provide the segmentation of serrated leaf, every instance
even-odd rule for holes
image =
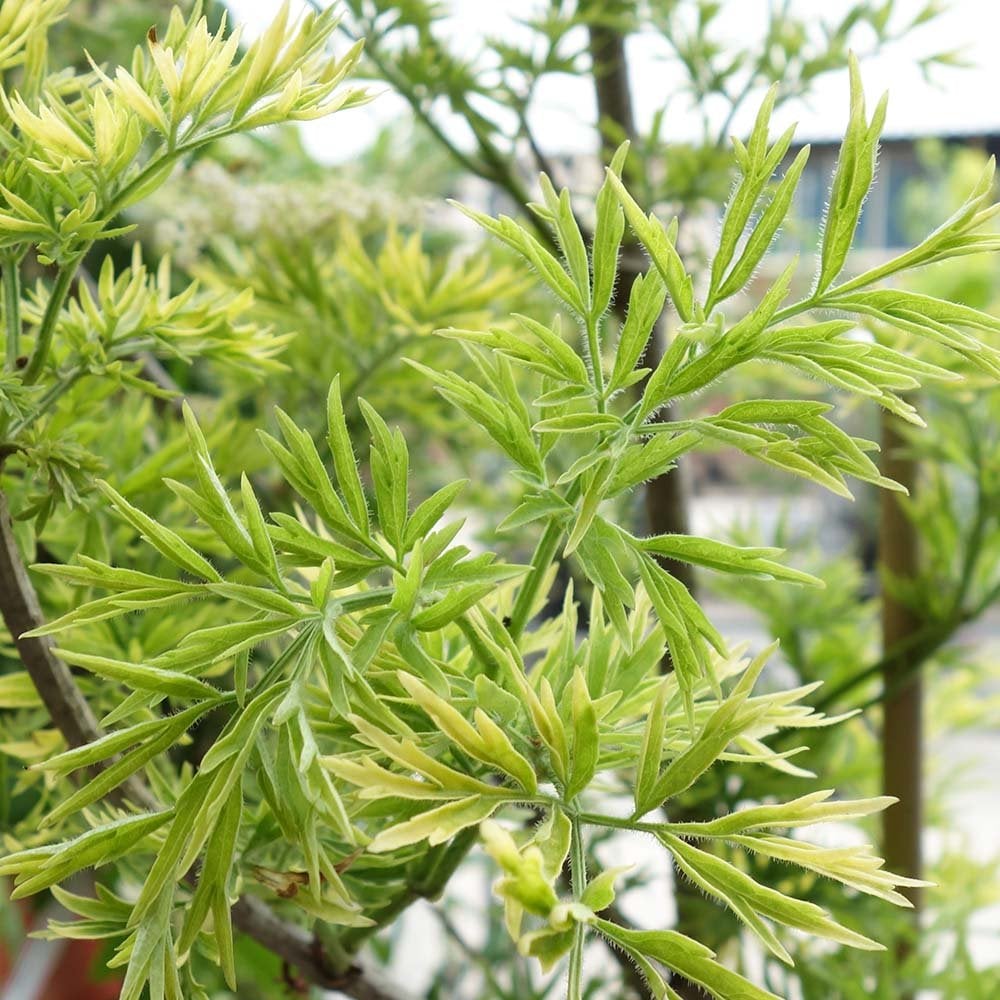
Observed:
[[[356,526],[363,533],[367,533],[369,525],[369,514],[345,417],[341,395],[339,372],[331,384],[327,399],[327,409],[328,441],[338,482]]]
[[[748,980],[715,961],[714,954],[708,949],[689,938],[674,931],[638,931],[624,928],[598,917],[593,925],[607,938],[641,961],[640,968],[651,969],[650,960],[658,962],[692,982],[698,984],[717,1000],[781,1000],[776,995],[755,985]]]
[[[866,118],[864,94],[857,60],[852,53],[849,58],[851,94],[850,117],[832,184],[815,291],[817,295],[825,292],[842,270],[855,235],[863,204],[873,180],[880,134],[885,120],[887,98],[883,96],[869,123]]]
[[[617,274],[618,256],[625,226],[623,210],[609,182],[605,180],[596,198],[596,215],[592,251],[593,292],[591,306],[591,317],[599,317],[606,311],[611,301]],[[608,170],[620,177],[629,146],[627,141],[617,149]]]
[[[130,504],[103,480],[97,480],[97,486],[115,509],[155,548],[170,561],[201,579],[212,581],[220,581],[221,577],[208,561],[172,531],[159,524],[147,515]]]
[[[368,851],[376,854],[395,850],[425,840],[432,846],[445,842],[467,827],[476,825],[489,818],[506,800],[498,797],[473,796],[435,808],[380,832],[368,846]]]
[[[837,923],[820,907],[815,904],[792,898],[759,883],[723,859],[686,843],[672,834],[662,834],[660,838],[687,874],[702,888],[730,904],[742,918],[752,917],[751,926],[782,960],[789,961],[789,957],[766,926],[760,923],[761,917],[852,947],[875,951],[884,950],[884,946]]]
[[[570,687],[571,697],[572,737],[569,772],[566,787],[566,796],[570,800],[587,788],[596,773],[600,749],[597,715],[582,671],[579,667],[575,670]]]
[[[626,217],[633,231],[661,275],[668,289],[675,309],[684,322],[691,320],[693,308],[693,284],[676,249],[673,237],[653,215],[646,217],[642,210],[629,193],[621,180],[610,170],[606,176],[621,202]]]
[[[721,572],[780,580],[822,587],[824,582],[810,574],[782,565],[769,557],[784,553],[782,549],[740,547],[702,537],[674,534],[643,538],[640,543],[642,549],[658,556],[711,568]]]
[[[90,672],[144,691],[154,691],[159,694],[191,699],[216,700],[221,693],[210,684],[188,675],[151,666],[116,660],[100,656],[64,649],[57,649],[53,651],[71,665],[80,667]]]

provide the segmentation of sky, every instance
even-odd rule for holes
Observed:
[[[947,10],[939,19],[864,61],[864,84],[872,102],[884,90],[890,91],[886,136],[961,134],[1000,130],[1000,62],[995,54],[1000,35],[1000,0],[943,0]],[[561,75],[543,81],[530,121],[543,149],[550,154],[589,152],[595,147],[593,123],[597,114],[589,82]],[[320,161],[333,163],[349,159],[370,144],[382,126],[408,112],[402,99],[384,90],[372,104],[302,126],[305,144]],[[515,19],[538,10],[545,0],[450,0],[449,32],[462,50],[475,49],[485,36],[514,37],[520,29]],[[775,128],[799,121],[799,137],[812,141],[839,137],[848,113],[846,72],[824,76],[806,104],[788,105],[775,117]],[[629,58],[637,115],[642,128],[675,89],[679,76],[653,37],[635,36],[629,39]],[[761,33],[768,0],[726,0],[718,22],[720,32],[735,39]],[[226,0],[249,38],[263,30],[280,6],[282,0]],[[933,51],[960,50],[971,68],[935,67],[930,83],[921,74],[916,61]],[[678,104],[668,105],[666,130],[681,140],[696,135],[691,117]],[[848,0],[791,0],[798,12],[832,17],[849,6]],[[899,0],[900,12],[921,10],[927,0]],[[734,132],[745,132],[755,105],[750,100],[745,119],[734,122]],[[454,121],[445,125],[459,143],[466,141],[460,124]],[[304,0],[293,0],[293,4],[305,10]]]

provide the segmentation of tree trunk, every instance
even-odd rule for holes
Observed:
[[[918,665],[920,654],[912,639],[921,629],[921,622],[915,611],[895,598],[884,580],[882,587],[882,638],[884,655],[895,649],[911,647],[912,654],[891,658],[883,676],[885,691],[882,740],[883,794],[897,797],[900,802],[883,813],[883,851],[888,869],[908,877],[922,878],[923,793],[922,788],[923,723],[922,714],[923,687]],[[899,494],[883,489],[880,499],[880,569],[894,579],[914,579],[919,571],[918,534],[901,506]],[[918,470],[916,461],[906,453],[906,443],[899,431],[899,419],[885,412],[882,417],[882,473],[914,492],[917,486]],[[912,913],[914,936],[918,929],[921,905],[921,889],[902,889],[914,905]],[[904,959],[913,947],[913,937],[903,936],[894,943],[898,960]],[[900,994],[900,1000],[909,1000],[911,994]]]

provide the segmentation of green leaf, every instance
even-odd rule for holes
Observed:
[[[651,377],[644,393],[641,410],[644,416],[671,399],[699,391],[733,368],[749,360],[761,351],[764,341],[763,335],[788,292],[796,266],[794,261],[789,264],[765,293],[756,307],[708,348],[689,362],[678,367],[664,367],[663,377],[659,377],[660,367]],[[674,359],[670,356],[675,344],[685,345],[680,333],[664,356],[665,364]]]
[[[424,840],[432,847],[451,839],[462,830],[486,820],[507,800],[502,797],[473,796],[435,808],[380,832],[368,846],[367,850],[372,853],[383,853],[396,850]]]
[[[502,898],[514,901],[528,912],[546,918],[559,901],[552,883],[560,872],[553,869],[554,854],[543,850],[540,846],[531,843],[520,849],[510,833],[495,821],[487,820],[480,826],[480,835],[486,852],[499,866],[506,876],[493,888]],[[561,846],[563,838],[559,837],[558,841]]]
[[[233,863],[243,808],[243,786],[238,782],[234,786],[223,808],[220,819],[207,843],[205,859],[198,877],[198,882],[194,895],[186,907],[184,923],[177,947],[180,955],[187,955],[211,910],[228,925],[230,920],[226,886]],[[214,930],[220,953],[220,960],[227,984],[231,989],[236,990],[235,962],[231,930],[227,933],[216,923]],[[217,899],[223,906],[213,906]]]
[[[533,236],[523,227],[507,216],[501,216],[496,220],[454,202],[450,202],[472,220],[520,254],[536,271],[549,288],[578,314],[583,315],[587,314],[587,307],[577,286],[556,258]]]
[[[183,406],[185,425],[198,483],[197,491],[172,480],[165,480],[170,488],[188,504],[196,513],[242,561],[266,576],[270,568],[266,561],[262,561],[249,531],[237,514],[231,500],[214,467],[207,443],[190,406],[185,402]],[[250,505],[256,512],[262,526],[263,518],[251,493]]]
[[[57,884],[76,872],[89,867],[98,867],[118,857],[123,857],[171,818],[173,812],[164,812],[131,816],[95,827],[66,842],[12,853],[0,860],[0,875],[15,874],[17,885],[10,898],[19,899]]]
[[[618,256],[624,232],[624,214],[612,187],[606,179],[596,197],[596,218],[594,230],[592,253],[593,288],[591,307],[592,318],[600,317],[607,309],[611,301],[617,274]],[[610,172],[620,177],[629,146],[627,141],[616,150],[609,168]]]
[[[551,325],[547,326],[528,316],[515,312],[513,316],[525,332],[529,333],[539,343],[547,361],[547,370],[539,368],[546,374],[574,385],[586,386],[590,384],[587,368],[579,354],[570,347],[563,338],[559,316],[554,317]]]
[[[399,680],[416,704],[423,709],[445,735],[470,756],[492,767],[497,768],[516,780],[527,791],[533,794],[537,789],[537,781],[534,770],[525,758],[517,752],[504,732],[478,707],[475,712],[476,726],[472,725],[459,711],[413,676],[400,674]]]
[[[235,756],[246,754],[251,746],[267,714],[288,691],[289,682],[283,681],[258,693],[248,702],[245,708],[234,716],[227,725],[223,735],[214,742],[201,761],[199,775],[207,775],[214,769]]]
[[[873,181],[880,134],[885,120],[887,96],[883,96],[869,123],[866,119],[864,92],[857,60],[852,53],[849,58],[851,92],[850,118],[840,152],[831,190],[820,258],[820,266],[814,294],[820,295],[827,290],[843,268],[852,244],[864,202]]]
[[[426,537],[468,484],[468,480],[459,480],[440,489],[431,496],[419,504],[407,522],[403,540],[404,550],[409,551],[417,541]]]
[[[830,879],[836,880],[853,889],[903,907],[912,907],[911,901],[894,889],[898,886],[931,886],[930,882],[898,876],[883,870],[884,859],[876,857],[866,845],[853,848],[828,848],[792,837],[734,835],[730,842],[751,852],[778,861],[791,863]]]
[[[355,525],[363,534],[367,534],[369,526],[369,513],[343,409],[340,385],[340,374],[338,373],[331,384],[327,399],[328,442],[338,483],[344,495]]]
[[[833,790],[820,790],[784,803],[755,806],[739,810],[713,820],[700,822],[668,824],[664,828],[686,837],[727,837],[733,834],[751,833],[764,830],[796,828],[828,821],[848,821],[864,817],[884,809],[898,801],[890,796],[857,800],[832,800]]]
[[[566,261],[571,276],[585,307],[584,312],[589,312],[591,295],[590,284],[590,269],[586,248],[572,209],[569,192],[564,189],[557,193],[547,175],[542,173],[539,178],[544,200],[561,250]]]
[[[545,419],[535,424],[533,430],[540,433],[598,433],[610,430],[621,430],[624,425],[620,418],[612,414],[590,413],[574,413]]]
[[[781,1000],[775,994],[756,986],[748,980],[715,961],[712,951],[683,935],[672,931],[638,931],[624,928],[598,917],[593,925],[607,938],[641,961],[640,968],[647,969],[650,961],[658,962],[692,982],[698,984],[717,1000]]]
[[[356,539],[364,538],[368,531],[361,532],[347,513],[343,503],[333,487],[327,471],[320,458],[312,437],[298,426],[279,408],[275,408],[275,414],[288,448],[284,447],[268,435],[260,432],[261,440],[278,462],[288,483],[303,497],[331,529]]]
[[[733,139],[736,156],[742,176],[727,204],[721,228],[719,246],[712,263],[708,301],[712,302],[721,297],[716,295],[745,230],[770,178],[787,151],[794,133],[794,127],[787,130],[768,152],[767,145],[770,121],[779,90],[778,84],[772,84],[762,102],[746,147],[737,138]]]
[[[569,773],[566,788],[566,797],[571,800],[587,788],[596,773],[600,749],[597,715],[583,672],[578,666],[574,672],[570,688],[571,693],[572,737]]]
[[[774,561],[769,557],[783,554],[783,549],[760,547],[740,547],[702,537],[672,534],[642,539],[639,544],[643,551],[652,553],[658,556],[707,567],[725,573],[807,584],[823,587],[823,581],[807,573],[790,568]]]
[[[641,747],[639,753],[634,792],[635,812],[640,815],[648,811],[654,799],[654,788],[659,775],[663,754],[666,735],[667,707],[670,691],[669,683],[665,679],[660,681],[646,719]]]
[[[543,973],[549,973],[564,957],[572,948],[576,939],[574,929],[564,930],[542,929],[522,936],[518,943],[518,949],[521,954],[536,959]]]
[[[106,678],[123,683],[135,689],[155,692],[161,695],[183,698],[217,700],[221,693],[210,684],[188,675],[158,668],[60,648],[53,651],[66,662]]]
[[[206,585],[206,589],[213,593],[263,613],[278,614],[291,618],[297,618],[303,615],[303,607],[274,590],[255,586],[226,582]]]
[[[156,657],[154,665],[162,669],[197,672],[206,668],[210,665],[229,658],[270,638],[281,636],[302,623],[303,616],[301,611],[293,617],[289,615],[257,618],[198,629],[187,634],[177,645]]]
[[[528,414],[510,379],[503,377],[503,370],[499,363],[494,371],[485,373],[493,389],[502,395],[502,401],[497,400],[480,386],[458,375],[434,370],[411,361],[410,365],[428,376],[437,385],[439,393],[481,427],[490,437],[512,460],[541,480],[544,476],[544,469],[537,445],[532,435]]]
[[[349,720],[356,728],[363,742],[376,748],[407,771],[418,773],[443,790],[462,792],[465,796],[488,795],[497,793],[496,787],[452,768],[422,750],[412,738],[398,739],[357,715],[350,715]]]
[[[127,521],[158,551],[169,560],[198,578],[211,581],[220,581],[221,577],[206,559],[174,533],[131,505],[108,484],[102,480],[97,480],[97,486],[105,497],[122,517]]]
[[[682,431],[675,434],[664,432],[654,434],[643,443],[630,445],[621,453],[612,476],[607,486],[607,496],[614,496],[667,472],[674,466],[676,458],[696,447],[701,437],[693,431]]]
[[[588,883],[583,892],[580,901],[583,905],[598,913],[608,908],[614,901],[616,897],[614,884],[618,877],[629,870],[631,866],[619,866],[602,871]]]
[[[657,269],[653,269],[643,275],[637,276],[631,287],[626,318],[619,336],[613,367],[608,386],[609,393],[614,393],[632,384],[636,375],[636,366],[643,356],[663,309],[668,289]]]
[[[280,588],[284,589],[284,583],[279,569],[275,552],[259,503],[247,476],[244,473],[241,477],[241,493],[245,518],[254,550],[269,579]]]
[[[377,412],[364,400],[358,400],[361,411],[372,435],[370,461],[380,528],[397,551],[402,548],[403,534],[407,518],[408,496],[408,453],[404,439],[398,429],[391,433]]]
[[[0,708],[7,709],[36,708],[43,704],[30,675],[25,671],[16,671],[0,676]]]
[[[589,531],[606,493],[610,463],[605,461],[590,470],[581,477],[584,484],[582,499],[577,517],[569,531],[563,553],[564,557],[570,556],[577,548]]]
[[[495,591],[496,587],[495,583],[472,584],[454,589],[443,598],[429,605],[411,618],[414,628],[421,631],[437,631],[454,621],[472,607]]]
[[[627,190],[622,180],[610,171],[605,175],[618,197],[630,226],[662,277],[670,294],[675,309],[684,323],[691,320],[694,307],[692,278],[687,272],[675,246],[676,234],[676,219],[670,230],[666,230],[652,213],[647,218]]]
[[[67,798],[63,799],[45,818],[44,825],[51,826],[107,795],[156,756],[169,750],[191,726],[217,703],[201,702],[171,716],[137,724],[119,732],[109,734],[90,744],[69,750],[37,765],[38,768],[64,774],[108,760],[112,756],[138,744],[136,749],[124,755],[91,777]]]
[[[698,778],[716,762],[729,744],[749,728],[768,711],[768,704],[748,703],[750,692],[768,657],[774,649],[773,645],[752,661],[733,690],[710,716],[689,746],[667,766],[654,785],[650,800],[642,804],[648,809],[690,788]]]
[[[787,218],[798,183],[809,156],[810,149],[808,145],[800,150],[786,172],[769,203],[751,233],[738,260],[721,284],[717,294],[719,299],[725,299],[740,291],[747,283],[771,246],[780,227]]]
[[[895,326],[942,345],[962,356],[978,369],[994,377],[1000,376],[1000,350],[990,344],[964,332],[962,327],[995,335],[1000,332],[1000,319],[973,308],[904,289],[878,289],[833,296],[831,300],[836,308],[873,317],[891,326]]]
[[[784,961],[790,962],[790,956],[777,942],[772,932],[760,921],[761,917],[852,947],[875,951],[884,950],[884,946],[837,923],[820,907],[815,904],[795,899],[759,883],[723,859],[686,843],[672,834],[660,834],[660,838],[684,872],[704,890],[723,900],[761,936],[763,941]]]
[[[652,603],[667,641],[673,666],[689,718],[693,720],[693,690],[703,678],[713,679],[706,639],[718,648],[723,646],[722,640],[708,622],[700,608],[692,613],[693,609],[698,607],[684,586],[649,556],[642,556],[638,561],[640,577]]]

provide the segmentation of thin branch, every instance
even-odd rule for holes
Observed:
[[[231,911],[233,923],[244,933],[280,958],[311,983],[322,988],[337,991],[356,1000],[407,1000],[409,994],[398,986],[384,981],[377,970],[353,966],[345,972],[336,970],[325,954],[317,938],[303,927],[280,920],[266,903],[255,897],[244,896],[237,900]]]
[[[37,628],[44,622],[37,594],[29,578],[17,544],[6,495],[0,490],[0,611],[20,656],[51,718],[70,746],[76,747],[96,741],[103,733],[93,711],[78,687],[68,667],[53,652],[53,645],[50,637],[28,637],[25,633]],[[231,910],[234,926],[296,969],[299,974],[317,986],[338,991],[355,1000],[405,1000],[406,993],[397,987],[379,983],[377,974],[354,965],[346,971],[338,970],[327,958],[317,938],[304,928],[283,921],[260,899],[245,896],[236,901]],[[137,775],[131,775],[112,795],[120,802],[128,801],[144,809],[158,809],[159,804],[149,789]]]
[[[15,370],[18,356],[21,329],[20,308],[20,262],[15,256],[9,256],[3,262],[3,299],[6,333],[6,362],[8,370]]]
[[[21,659],[54,723],[71,746],[78,746],[95,741],[102,735],[97,719],[75,682],[67,666],[53,654],[53,641],[48,637],[27,637],[23,634],[38,627],[44,622],[36,593],[21,558],[14,532],[6,495],[0,490],[0,611]],[[152,802],[147,790],[139,790],[134,783],[123,786],[125,796],[144,808]]]
[[[541,148],[528,120],[527,114],[528,100],[525,100],[517,105],[516,110],[520,130],[534,159],[536,169],[541,173],[545,173],[557,188],[560,186],[556,175],[555,165]]]
[[[418,96],[392,71],[387,63],[370,43],[370,39],[366,38],[366,55],[381,75],[407,102],[416,117],[456,162],[474,175],[481,176],[486,172],[482,164],[478,164],[454,143],[449,138],[427,110]],[[341,22],[340,29],[350,41],[357,41],[359,36],[349,31]],[[321,8],[311,0],[307,0],[316,10]]]
[[[498,980],[494,972],[491,962],[472,947],[464,938],[442,906],[434,906],[432,911],[448,937],[462,952],[466,959],[477,966],[486,983],[492,992],[490,995],[498,998],[506,998],[510,996]]]
[[[33,385],[42,373],[48,357],[59,316],[76,274],[82,255],[77,255],[61,266],[54,285],[51,291],[41,323],[33,351],[23,373],[23,382],[27,385]]]
[[[573,816],[571,835],[571,886],[574,900],[581,901],[586,884],[586,855],[583,840],[580,820]],[[585,940],[585,929],[583,923],[577,922],[574,928],[572,945],[569,962],[567,1000],[582,1000],[583,992],[583,956]]]
[[[483,178],[499,187],[511,198],[516,206],[524,206],[530,199],[530,195],[517,173],[515,159],[502,152],[481,127],[476,125],[474,112],[463,97],[454,97],[453,102],[454,110],[463,118],[472,132],[478,147],[479,163],[449,138],[406,77],[393,69],[390,62],[376,48],[376,33],[373,25],[369,24],[366,34],[366,55],[384,80],[406,101],[417,118],[455,162],[473,175]],[[555,248],[554,238],[542,221],[530,213],[527,218],[537,234],[549,248]],[[341,23],[340,30],[353,42],[358,37]],[[307,0],[316,9],[320,9],[317,0]]]

